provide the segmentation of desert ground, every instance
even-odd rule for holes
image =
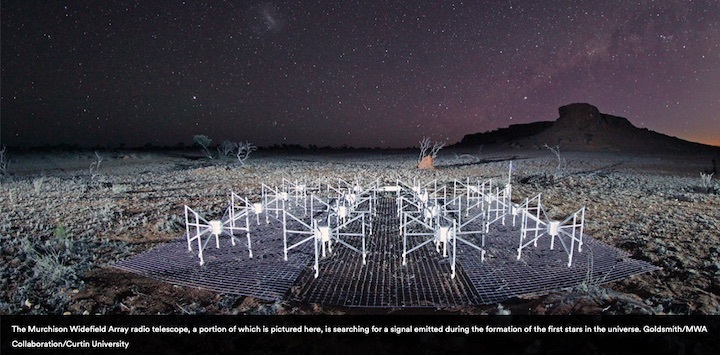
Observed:
[[[60,152],[8,153],[10,162],[6,176],[0,178],[0,229],[2,257],[0,264],[0,314],[351,314],[362,313],[529,314],[720,314],[720,187],[715,177],[709,186],[703,186],[700,173],[712,168],[711,155],[641,155],[614,153],[561,152],[562,165],[549,150],[440,150],[435,170],[417,170],[418,151],[260,151],[252,154],[244,165],[232,160],[207,159],[198,151],[99,151],[100,165],[94,152]],[[563,217],[586,205],[586,234],[630,253],[634,258],[651,262],[662,269],[606,284],[590,284],[542,295],[523,295],[499,304],[443,309],[360,309],[279,301],[273,302],[173,285],[113,268],[112,264],[184,235],[184,204],[208,216],[223,214],[230,191],[258,200],[261,184],[280,185],[283,179],[320,182],[357,179],[390,182],[416,179],[449,182],[455,179],[504,179],[510,160],[513,164],[513,200],[517,202],[542,192],[549,214]]]

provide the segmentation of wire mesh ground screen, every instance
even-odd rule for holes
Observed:
[[[351,307],[452,307],[495,303],[526,294],[540,294],[584,284],[597,285],[659,269],[651,264],[630,258],[630,254],[584,235],[584,206],[561,221],[548,218],[540,195],[515,203],[511,201],[510,171],[506,181],[454,181],[446,185],[436,182],[349,182],[339,179],[336,184],[313,185],[285,180],[280,187],[262,186],[262,201],[252,202],[231,192],[229,206],[222,217],[210,221],[186,205],[185,212],[185,236],[118,263],[114,267],[183,286],[196,287],[222,293],[250,296],[269,301],[283,300]]]

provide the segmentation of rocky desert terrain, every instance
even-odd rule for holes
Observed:
[[[547,149],[501,150],[463,148],[441,150],[434,170],[417,170],[417,151],[314,151],[292,152],[258,150],[244,165],[230,161],[207,160],[197,151],[99,151],[100,165],[94,152],[8,153],[10,160],[8,174],[0,179],[0,313],[5,314],[334,314],[370,312],[378,313],[523,314],[720,314],[720,188],[716,176],[704,186],[699,174],[713,168],[710,155],[643,155],[561,151],[562,162]],[[113,263],[184,235],[183,205],[189,205],[206,216],[219,215],[226,208],[230,190],[257,201],[262,183],[279,186],[284,178],[301,181],[328,182],[339,178],[394,182],[397,178],[446,181],[457,179],[502,179],[513,160],[513,200],[517,202],[541,192],[550,214],[562,217],[586,205],[586,233],[662,269],[605,285],[599,281],[545,295],[524,295],[500,304],[443,309],[346,309],[317,304],[299,304],[287,301],[272,302],[176,286],[112,268]]]

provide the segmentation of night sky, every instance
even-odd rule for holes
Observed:
[[[511,125],[558,118],[557,107],[574,102],[589,102],[602,112],[628,118],[635,125],[696,142],[720,145],[720,1],[406,1],[402,2],[358,1],[41,1],[1,0],[1,144],[13,146],[68,144],[86,146],[126,146],[191,144],[193,134],[205,134],[218,143],[225,139],[250,141],[260,146],[279,144],[364,147],[415,147],[423,136],[454,143],[465,135]]]

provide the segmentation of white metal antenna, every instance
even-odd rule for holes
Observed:
[[[354,211],[346,208],[344,216],[334,212],[340,208],[333,209],[333,205],[314,195],[310,195],[310,221],[306,221],[297,216],[287,209],[283,210],[283,235],[284,259],[288,261],[288,252],[308,242],[314,242],[314,265],[315,277],[319,277],[319,260],[321,256],[326,258],[327,252],[332,253],[332,243],[336,242],[362,255],[362,263],[366,264],[366,213],[362,211]],[[357,246],[350,243],[348,238],[359,237],[361,245]],[[301,236],[299,240],[294,236]],[[297,227],[291,227],[291,223]]]
[[[280,218],[280,213],[285,210],[286,203],[289,199],[289,195],[288,193],[277,188],[271,187],[263,183],[261,187],[262,199],[262,212],[265,212],[266,219],[266,223],[270,223],[270,216],[277,220]]]
[[[236,193],[231,192],[231,204],[229,210],[229,224],[227,230],[231,238],[232,246],[236,245],[236,238],[235,236],[236,232],[244,232],[246,235],[247,244],[250,258],[253,258],[252,249],[252,244],[250,236],[250,231],[249,216],[251,211],[255,211],[256,206],[250,203],[247,199],[239,197]]]
[[[559,240],[568,257],[567,267],[571,267],[576,243],[578,246],[578,252],[582,252],[584,225],[585,206],[581,208],[562,221],[553,220],[548,217],[544,208],[541,202],[541,193],[535,197],[527,200],[520,207],[522,213],[522,217],[520,241],[517,251],[518,251],[517,260],[521,258],[522,250],[532,244],[536,247],[538,239],[546,235],[550,236],[550,250],[554,249],[556,237]],[[534,236],[528,237],[529,231]]]
[[[485,201],[487,205],[486,209],[487,213],[486,232],[489,232],[489,226],[497,221],[501,221],[502,225],[505,225],[505,216],[510,212],[511,202],[510,197],[508,194],[511,189],[508,185],[502,189],[495,187],[495,190],[485,195],[486,196]]]
[[[584,226],[585,206],[561,221],[548,219],[540,194],[519,204],[512,202],[512,182],[513,162],[509,163],[505,187],[496,186],[491,178],[484,181],[454,180],[449,187],[435,180],[406,182],[396,178],[394,185],[381,185],[379,179],[369,183],[355,179],[351,182],[337,178],[337,185],[313,185],[284,179],[280,188],[262,184],[262,196],[260,202],[252,203],[232,192],[226,216],[218,220],[209,221],[185,205],[187,246],[190,251],[196,243],[201,266],[204,262],[203,253],[209,241],[214,237],[216,248],[220,247],[220,235],[229,235],[233,246],[239,240],[238,235],[245,234],[250,257],[252,257],[252,243],[250,233],[250,214],[254,214],[256,223],[260,224],[260,215],[264,213],[267,224],[271,219],[282,222],[283,236],[283,258],[287,261],[290,252],[312,242],[315,256],[314,265],[315,277],[319,276],[319,260],[333,253],[333,245],[341,245],[351,251],[362,255],[363,265],[367,262],[366,238],[372,235],[379,195],[394,196],[399,222],[398,230],[403,242],[402,264],[407,266],[407,256],[433,242],[436,251],[444,257],[451,257],[451,277],[455,277],[458,254],[458,244],[479,252],[482,262],[486,256],[486,239],[490,232],[490,226],[512,216],[513,227],[520,219],[520,239],[517,251],[517,259],[521,259],[522,251],[530,245],[536,246],[539,238],[550,236],[550,248],[554,249],[556,238],[568,256],[568,266],[572,265],[574,253],[582,251]]]
[[[286,194],[287,200],[294,204],[294,206],[303,208],[303,210],[306,214],[307,210],[308,194],[316,190],[312,188],[305,183],[301,183],[296,180],[292,181],[283,178],[283,182],[284,190],[283,190]]]
[[[208,221],[202,217],[196,212],[186,205],[185,206],[185,216],[186,232],[188,251],[192,251],[192,242],[196,240],[198,249],[198,256],[200,260],[200,265],[204,265],[203,251],[211,237],[214,236],[215,240],[216,248],[219,248],[219,236],[222,232],[222,222],[218,221]],[[202,240],[203,235],[208,237],[203,244]]]
[[[440,225],[439,220],[432,224],[425,222],[423,215],[418,212],[409,210],[402,211],[400,230],[403,240],[402,264],[407,266],[407,255],[418,250],[429,243],[436,243],[436,250],[439,250],[439,245],[443,244],[443,256],[447,256],[447,248],[448,236],[455,231],[450,232],[448,229],[443,233],[442,229],[448,227]],[[417,244],[412,241],[420,237],[422,238]]]
[[[206,248],[209,241],[214,238],[216,248],[220,248],[219,236],[222,234],[227,235],[231,238],[232,246],[236,245],[236,238],[234,234],[237,230],[246,232],[247,242],[250,257],[252,257],[252,250],[247,215],[247,210],[243,211],[237,209],[234,203],[226,210],[228,217],[217,220],[212,220],[208,221],[190,207],[184,205],[185,214],[186,236],[188,251],[192,251],[192,245],[195,241],[198,249],[198,256],[200,260],[200,266],[205,263],[203,252]],[[245,227],[240,226],[240,220],[244,218],[245,222]]]

